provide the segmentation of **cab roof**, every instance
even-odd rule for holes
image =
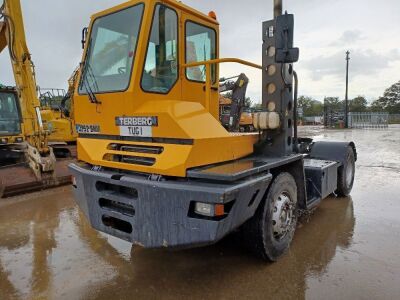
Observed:
[[[183,11],[189,14],[193,15],[213,24],[219,25],[218,21],[203,13],[189,6],[184,4],[180,1],[174,0],[132,0],[120,4],[99,12],[92,15],[92,19],[100,17],[136,4],[142,3],[146,5],[154,5],[157,3],[162,3]]]

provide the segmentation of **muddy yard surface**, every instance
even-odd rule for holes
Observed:
[[[289,252],[276,263],[265,263],[255,258],[242,247],[238,238],[234,234],[213,246],[183,251],[149,250],[133,247],[129,243],[104,235],[93,230],[75,205],[70,188],[65,187],[15,198],[0,200],[0,299],[175,299],[179,298],[200,299],[230,299],[234,298],[281,299],[400,299],[400,127],[391,127],[386,130],[356,130],[340,131],[315,128],[301,128],[302,132],[319,140],[352,140],[356,143],[358,154],[355,184],[350,198],[327,198],[311,216],[300,224]]]

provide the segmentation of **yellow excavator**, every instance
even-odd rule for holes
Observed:
[[[68,81],[68,90],[66,94],[64,90],[56,89],[49,89],[44,93],[42,89],[38,89],[40,105],[41,116],[44,130],[48,131],[47,139],[53,150],[56,157],[76,157],[76,138],[77,136],[73,116],[73,104],[71,100],[75,82],[79,70],[79,66],[72,74]],[[17,16],[9,14],[8,19],[11,24],[16,24],[23,20],[22,16]],[[56,98],[58,100],[56,105],[53,103]],[[19,0],[16,1],[20,3]]]
[[[74,124],[73,115],[73,104],[71,100],[74,89],[74,83],[78,69],[76,69],[68,81],[68,91],[57,89],[49,89],[44,92],[40,89],[41,112],[42,117],[45,128],[49,131],[48,142],[56,142],[75,143],[77,136]]]
[[[0,52],[8,47],[11,62],[16,85],[15,89],[8,90],[2,89],[0,93],[2,101],[1,113],[8,117],[2,125],[6,127],[4,136],[1,140],[1,149],[3,153],[23,153],[22,161],[27,163],[30,168],[25,167],[24,163],[16,165],[10,165],[0,168],[0,195],[5,196],[67,183],[70,179],[65,167],[66,162],[57,165],[53,151],[48,142],[48,133],[44,127],[41,112],[40,102],[38,98],[34,66],[31,59],[31,55],[27,47],[20,1],[16,0],[5,0],[0,8]],[[7,158],[8,154],[3,155]]]
[[[253,123],[253,113],[251,108],[249,107],[244,107],[242,111],[241,111],[238,130],[240,132],[254,132],[255,130]],[[232,101],[230,98],[226,98],[222,96],[220,96],[220,121],[223,126],[227,129],[229,130],[229,121],[231,114]]]
[[[293,48],[294,15],[282,13],[282,1],[275,0],[274,19],[262,23],[262,66],[236,58],[219,58],[219,25],[215,13],[204,14],[178,1],[172,0],[132,0],[93,15],[90,25],[83,58],[81,71],[74,94],[75,116],[78,135],[78,162],[70,164],[76,201],[95,229],[148,248],[167,247],[195,247],[215,243],[234,230],[240,228],[250,249],[264,259],[276,260],[288,250],[294,233],[299,215],[316,207],[321,200],[333,193],[343,196],[349,195],[353,185],[356,155],[354,142],[315,142],[297,137],[296,114],[298,80],[293,65],[299,58],[299,48]],[[259,70],[263,80],[262,98],[265,110],[254,115],[254,126],[258,132],[253,134],[227,131],[219,121],[219,63],[241,63]],[[237,97],[232,97],[231,126],[238,124],[244,91],[248,81],[244,75],[236,80]]]
[[[76,78],[79,72],[79,67],[77,67],[71,76],[68,81],[68,89],[66,93],[57,89],[53,89],[41,94],[42,105],[41,106],[41,115],[45,129],[49,132],[48,137],[49,144],[51,145],[57,158],[76,157],[76,143],[77,135],[74,118],[74,107],[72,99],[75,86]],[[58,100],[56,105],[53,104],[55,97]]]

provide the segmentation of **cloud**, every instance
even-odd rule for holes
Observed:
[[[390,67],[391,62],[400,61],[400,50],[394,49],[384,53],[378,53],[371,49],[356,49],[354,50],[350,50],[350,62],[349,73],[351,78],[363,75],[364,76],[375,76],[382,71]],[[345,74],[345,51],[340,51],[328,56],[319,56],[303,62],[302,66],[310,71],[312,80],[317,81],[321,80],[326,76],[343,77]]]
[[[330,44],[330,46],[342,46],[351,45],[361,40],[367,39],[366,38],[360,30],[354,29],[356,30],[347,30],[343,32],[339,39],[338,39]]]

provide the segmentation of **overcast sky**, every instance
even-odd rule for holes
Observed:
[[[285,9],[295,14],[295,46],[300,48],[300,59],[295,67],[300,78],[299,95],[308,95],[321,100],[326,96],[335,96],[344,97],[345,85],[345,50],[351,50],[349,98],[364,94],[368,100],[373,100],[381,95],[386,88],[400,79],[400,0],[337,0],[333,1],[311,0],[283,0]],[[36,67],[38,83],[41,87],[55,87],[66,88],[68,78],[81,58],[81,29],[88,24],[91,14],[123,2],[119,0],[21,0],[22,4],[28,43]],[[184,0],[183,2],[205,13],[212,10],[216,12],[221,25],[220,44],[220,57],[238,57],[261,64],[261,22],[272,18],[272,0],[196,0]],[[260,101],[261,80],[259,71],[232,64],[223,66],[221,75],[234,75],[243,71],[251,78],[248,94],[256,102]],[[14,81],[7,50],[0,54],[0,83],[12,85]]]

